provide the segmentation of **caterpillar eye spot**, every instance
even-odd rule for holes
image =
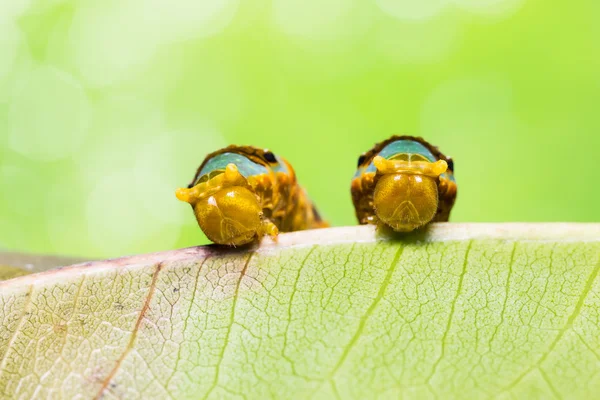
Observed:
[[[276,163],[277,161],[274,155],[271,151],[266,151],[264,154],[264,156],[265,160],[271,163]]]
[[[367,155],[363,154],[359,156],[357,164],[357,167],[360,167],[364,162],[366,158],[366,156]]]

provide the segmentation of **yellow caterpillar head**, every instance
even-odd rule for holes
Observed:
[[[200,183],[190,189],[181,188],[176,191],[177,198],[192,205],[199,226],[209,239],[216,243],[236,246],[246,244],[265,233],[274,234],[270,232],[265,232],[266,227],[262,219],[262,210],[257,197],[250,189],[246,179],[238,170],[235,164],[231,163],[226,166],[225,172],[213,178],[206,182]],[[275,227],[268,226],[271,230]]]
[[[438,177],[447,170],[447,162],[441,159],[433,163],[422,161],[411,162],[396,160],[389,160],[377,155],[373,160],[379,178],[375,187],[373,199],[374,209],[378,219],[396,231],[403,232],[408,232],[418,228],[430,222],[436,214],[439,202],[438,187]]]

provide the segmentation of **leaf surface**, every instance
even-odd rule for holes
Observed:
[[[77,265],[0,282],[0,398],[258,398],[524,398],[590,398],[600,392],[600,224],[438,224],[422,234],[390,239],[378,237],[371,227],[334,228],[281,235],[278,245],[266,241],[258,248],[232,251],[214,247],[201,247]]]

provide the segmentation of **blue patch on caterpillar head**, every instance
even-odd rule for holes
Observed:
[[[427,159],[428,161],[433,162],[437,161],[436,157],[422,144],[418,142],[410,140],[397,140],[387,145],[382,149],[378,155],[387,159],[390,159],[399,154],[403,154],[414,155],[412,154],[420,155]]]
[[[275,158],[277,162],[276,164],[272,164],[271,167],[274,172],[282,172],[286,174],[290,174],[289,173],[288,169],[285,163],[281,161],[281,159],[275,155]]]
[[[440,175],[440,179],[447,179],[453,182],[456,182],[455,178],[453,173],[450,172],[446,172]]]
[[[245,156],[237,153],[223,153],[215,156],[209,160],[207,162],[201,170],[198,179],[193,183],[196,184],[206,180],[224,172],[225,169],[228,164],[232,163],[236,165],[241,175],[242,175],[246,178],[257,175],[263,174],[267,174],[268,170],[265,166],[255,163]]]
[[[366,170],[366,167],[362,166],[358,168],[354,176],[354,178],[360,177]]]
[[[438,160],[427,147],[420,143],[412,140],[403,140],[405,139],[392,142],[385,146],[377,155],[387,159],[391,159],[403,154],[407,155],[406,160],[410,162],[414,155],[419,155],[418,161],[424,161],[423,158],[430,162],[434,162]],[[355,177],[359,176],[365,172],[376,172],[376,168],[372,161],[368,166],[359,168],[356,172]]]

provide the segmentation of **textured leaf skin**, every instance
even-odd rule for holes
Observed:
[[[600,391],[600,224],[474,225],[444,224],[432,227],[428,233],[381,241],[370,227],[336,228],[282,235],[278,245],[267,243],[256,249],[229,251],[211,247],[195,248],[79,265],[0,282],[0,398],[252,398],[504,398],[594,398]]]

